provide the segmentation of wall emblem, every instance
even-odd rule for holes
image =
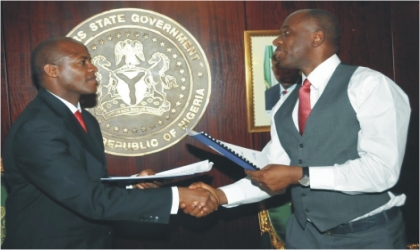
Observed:
[[[96,117],[100,125],[106,153],[124,156],[139,156],[154,153],[172,146],[186,136],[185,127],[192,128],[196,125],[206,109],[211,92],[211,73],[207,59],[201,47],[190,33],[183,27],[171,19],[158,13],[141,9],[125,8],[111,10],[94,16],[84,21],[66,35],[86,44],[92,58],[92,62],[98,69],[97,78],[100,84],[97,95],[97,106],[86,109]]]

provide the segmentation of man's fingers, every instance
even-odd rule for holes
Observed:
[[[189,189],[185,190],[185,188],[179,188],[180,192],[180,207],[183,209],[184,213],[189,214],[198,218],[205,216],[211,213],[218,208],[219,204],[218,199],[212,192],[204,188]]]
[[[158,188],[159,186],[154,183],[140,183],[133,185],[133,187],[138,189],[153,188]]]
[[[189,185],[189,189],[203,188],[201,187],[203,187],[203,183],[201,182],[196,182],[194,183],[193,183]]]

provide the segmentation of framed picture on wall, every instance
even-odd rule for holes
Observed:
[[[265,97],[265,91],[269,89],[277,83],[271,68],[271,57],[275,49],[275,48],[272,44],[273,40],[279,36],[280,34],[279,30],[252,30],[248,31],[244,31],[245,57],[247,108],[248,132],[266,132],[270,131],[270,123],[271,109],[266,108],[266,101],[269,102]]]

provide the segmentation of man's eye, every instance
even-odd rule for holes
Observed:
[[[84,60],[80,62],[82,65],[86,64],[86,61]]]

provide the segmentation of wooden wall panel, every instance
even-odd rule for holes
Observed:
[[[30,52],[40,41],[53,36],[63,36],[85,19],[105,11],[118,8],[140,8],[158,12],[175,20],[187,29],[201,45],[208,58],[212,75],[212,92],[208,108],[194,130],[207,132],[220,140],[259,150],[263,148],[270,138],[269,133],[248,133],[247,128],[243,32],[247,30],[266,30],[279,29],[284,18],[293,11],[304,8],[323,8],[335,13],[341,25],[342,35],[340,57],[344,62],[366,66],[382,72],[394,80],[408,92],[416,116],[412,127],[409,141],[410,151],[404,164],[412,164],[412,168],[403,167],[405,177],[417,170],[418,177],[418,3],[382,2],[354,2],[254,1],[215,2],[211,1],[164,2],[160,1],[80,1],[14,2],[2,1],[2,16],[2,147],[10,125],[37,92],[31,83],[29,65]],[[120,233],[115,248],[257,248],[259,239],[257,215],[257,203],[232,209],[221,209],[204,219],[196,219],[180,213],[172,218],[170,225],[157,225],[122,223],[116,225]],[[191,139],[186,137],[174,146],[157,153],[140,157],[122,157],[107,155],[109,174],[127,175],[145,168],[150,168],[159,171],[195,162],[207,158],[216,163],[209,174],[190,179],[182,179],[176,184],[186,186],[193,181],[202,180],[214,186],[227,185],[245,176],[242,170]],[[418,192],[417,197],[409,198],[407,202],[411,204],[406,214],[417,213],[417,221],[409,225],[411,229],[417,227],[417,236],[409,239],[418,241]],[[417,177],[414,182],[406,178],[411,184],[410,189],[419,185]],[[400,190],[407,191],[407,185],[399,185]]]
[[[406,203],[402,208],[407,228],[409,243],[419,242],[419,183],[418,179],[419,175],[419,33],[419,1],[415,2],[391,2],[391,21],[393,44],[393,56],[395,77],[394,79],[409,96],[412,111],[407,143],[406,153],[399,181],[396,186],[395,189],[406,194],[407,198]]]
[[[6,81],[7,78],[6,73],[5,61],[4,40],[4,35],[2,32],[1,39],[1,63],[3,66],[1,69],[1,122],[1,144],[0,148],[3,148],[6,135],[7,135],[11,125],[10,114],[10,109],[8,91],[8,87]]]

